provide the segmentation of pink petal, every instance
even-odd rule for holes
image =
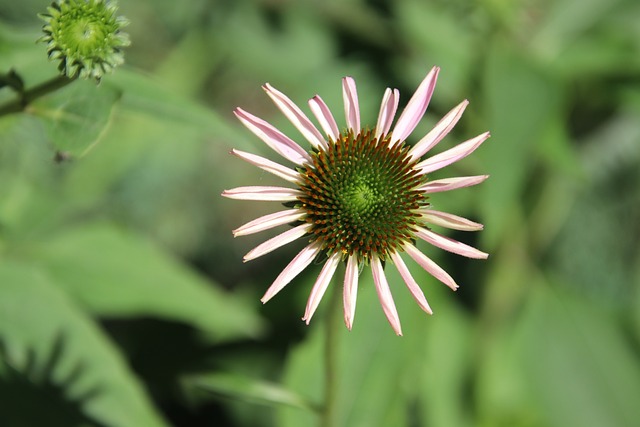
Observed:
[[[378,257],[374,255],[371,259],[371,265],[374,282],[376,286],[377,293],[384,312],[389,322],[397,335],[401,336],[402,334],[400,322],[393,298],[380,261]]]
[[[295,201],[300,196],[304,194],[301,191],[289,188],[266,186],[245,186],[223,191],[222,196],[234,199],[246,200],[269,201]]]
[[[340,133],[336,122],[331,112],[328,107],[320,97],[317,95],[309,100],[309,105],[313,113],[319,122],[325,133],[334,141],[338,140]]]
[[[485,140],[489,138],[490,134],[489,132],[485,132],[485,133],[464,142],[450,149],[436,155],[419,163],[414,167],[417,169],[421,169],[421,173],[423,174],[438,170],[467,156],[477,149]]]
[[[307,234],[312,226],[305,223],[284,232],[264,242],[253,249],[246,254],[243,259],[246,262],[271,252],[276,249],[296,240]]]
[[[335,272],[341,257],[340,252],[334,252],[325,263],[316,281],[309,297],[303,319],[306,323],[308,325],[320,302]]]
[[[396,267],[418,305],[428,314],[434,314],[426,299],[423,292],[412,276],[398,252],[391,252],[390,256],[396,266]]]
[[[478,231],[483,229],[483,225],[453,214],[443,212],[429,209],[421,212],[422,219],[432,224],[437,225],[451,229],[463,231]]]
[[[298,183],[300,179],[300,174],[293,170],[263,157],[254,154],[241,151],[236,149],[232,149],[232,154],[264,170],[290,182],[294,183]]]
[[[350,330],[352,329],[353,322],[355,315],[355,311],[357,298],[358,284],[358,264],[356,255],[351,255],[348,259],[345,273],[345,277],[343,291],[344,319],[346,327]]]
[[[279,226],[292,223],[303,218],[306,214],[298,209],[291,209],[263,216],[251,221],[232,231],[234,237],[237,237],[252,234]]]
[[[452,130],[459,120],[469,102],[468,100],[465,100],[444,116],[427,135],[426,135],[408,152],[412,159],[418,159],[421,157],[437,144]]]
[[[301,165],[306,162],[310,162],[311,158],[307,152],[295,142],[289,138],[277,129],[267,122],[239,108],[233,112],[239,120],[251,131],[276,152],[292,162],[296,164]]]
[[[410,243],[405,243],[403,247],[409,256],[415,260],[418,264],[430,274],[445,284],[453,290],[457,290],[458,286],[450,275],[434,262]]]
[[[261,303],[266,303],[289,283],[309,265],[320,251],[320,246],[312,244],[304,248],[286,267],[275,280],[261,299]]]
[[[480,184],[490,176],[488,175],[481,175],[477,176],[473,176],[449,178],[431,181],[420,187],[418,191],[422,191],[426,193],[434,193],[448,191]]]
[[[416,235],[431,244],[442,249],[465,257],[479,259],[486,259],[489,255],[477,249],[455,240],[426,229],[416,227]]]
[[[302,111],[285,95],[267,83],[263,87],[263,88],[269,96],[290,121],[315,148],[326,148],[327,144],[323,136]]]
[[[388,87],[385,91],[381,105],[376,128],[375,137],[378,138],[385,136],[388,134],[397,110],[399,102],[399,92],[396,88],[392,90]]]
[[[360,116],[358,99],[355,81],[350,77],[346,77],[342,79],[343,85],[343,99],[347,124],[349,129],[356,135],[360,132]]]
[[[429,103],[435,87],[437,78],[439,71],[439,67],[433,67],[426,77],[421,83],[400,116],[393,131],[393,136],[391,142],[391,146],[400,141],[404,141],[412,132],[422,118],[426,110]]]

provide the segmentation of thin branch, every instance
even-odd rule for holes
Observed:
[[[70,78],[64,75],[59,75],[51,79],[22,92],[18,98],[5,104],[0,106],[0,117],[25,111],[28,105],[35,100],[46,95],[66,86],[75,80],[75,78]]]

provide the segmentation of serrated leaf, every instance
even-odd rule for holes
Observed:
[[[91,394],[83,403],[82,409],[88,416],[104,425],[161,427],[166,425],[163,419],[156,412],[139,384],[116,349],[93,322],[88,318],[43,274],[32,265],[15,263],[5,260],[0,263],[0,337],[9,363],[18,371],[33,371],[38,373],[37,377],[47,376],[65,390],[68,398],[73,399],[83,394]],[[60,339],[59,355],[55,358],[49,356]],[[41,420],[49,425],[55,425],[55,420]],[[52,366],[46,366],[46,360],[57,362]],[[8,399],[3,399],[3,406],[9,403]],[[35,378],[34,387],[39,383]]]
[[[255,336],[261,331],[261,321],[250,306],[236,296],[223,291],[214,283],[206,280],[138,235],[107,224],[93,224],[76,228],[60,234],[43,243],[37,250],[38,258],[65,291],[96,315],[121,317],[138,316],[155,316],[189,324],[202,331],[211,338],[218,340]]]

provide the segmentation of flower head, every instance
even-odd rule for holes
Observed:
[[[419,239],[445,250],[470,258],[485,259],[488,254],[432,231],[431,225],[466,231],[482,230],[483,225],[455,215],[431,209],[428,194],[475,185],[484,181],[488,175],[460,177],[428,181],[428,174],[466,157],[482,144],[489,136],[487,132],[424,160],[423,156],[450,132],[469,103],[465,100],[448,113],[421,139],[411,148],[405,141],[424,115],[434,90],[439,68],[434,67],[422,82],[390,131],[399,102],[398,89],[385,90],[376,126],[372,129],[361,127],[355,80],[349,77],[343,78],[343,96],[347,128],[341,132],[331,112],[318,95],[309,100],[310,108],[322,129],[322,133],[289,98],[268,84],[263,87],[267,94],[313,147],[308,151],[268,123],[239,108],[234,112],[242,123],[276,152],[294,165],[295,169],[256,155],[233,149],[232,154],[289,182],[291,187],[251,186],[225,190],[223,196],[235,199],[283,202],[288,209],[258,218],[233,231],[234,236],[246,235],[284,225],[294,226],[259,245],[244,256],[245,261],[257,258],[301,237],[309,242],[277,277],[262,299],[264,304],[288,284],[318,257],[325,263],[311,292],[303,319],[309,323],[340,261],[346,263],[343,293],[345,325],[351,330],[355,314],[359,268],[369,264],[384,313],[396,333],[401,336],[401,325],[383,268],[383,262],[394,264],[415,300],[424,311],[433,314],[426,298],[407,267],[401,254],[406,254],[433,276],[454,290],[458,287],[450,275],[417,248],[414,243]]]
[[[47,43],[47,49],[50,60],[60,60],[59,68],[60,72],[70,78],[77,77],[100,80],[103,75],[124,62],[124,57],[122,49],[130,44],[129,36],[120,30],[129,23],[124,17],[116,16],[117,8],[115,1],[103,0],[59,0],[48,7],[48,14],[39,15],[45,22],[43,29],[44,35],[38,41]]]

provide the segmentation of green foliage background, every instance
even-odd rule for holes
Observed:
[[[5,426],[304,426],[315,426],[323,389],[323,304],[309,328],[299,320],[319,266],[313,266],[264,307],[259,297],[297,250],[295,244],[245,265],[240,258],[265,236],[232,239],[230,230],[274,207],[222,199],[223,188],[272,182],[272,178],[227,155],[232,147],[271,156],[266,148],[231,116],[239,105],[299,138],[259,87],[268,81],[301,105],[318,92],[335,112],[342,112],[340,78],[347,74],[356,77],[364,123],[374,124],[383,88],[398,87],[405,101],[433,64],[443,68],[428,114],[411,138],[412,143],[463,98],[472,102],[458,127],[436,149],[442,150],[488,129],[494,135],[474,155],[436,175],[440,177],[490,173],[491,178],[480,187],[433,195],[433,205],[486,224],[483,233],[452,235],[492,254],[487,261],[466,260],[423,246],[463,287],[454,295],[425,273],[415,272],[436,314],[427,317],[413,302],[398,276],[388,270],[406,336],[396,337],[383,316],[368,273],[363,275],[354,330],[341,332],[337,426],[633,426],[640,417],[640,43],[640,3],[634,0],[421,1],[417,0],[189,0],[121,0],[121,13],[131,20],[127,66],[104,78],[100,85],[80,81],[34,103],[24,113],[0,117],[0,425]],[[47,61],[44,46],[35,44],[42,24],[36,17],[47,2],[0,0],[0,73],[15,69],[30,87],[55,75],[56,65]],[[7,87],[0,89],[0,104],[13,98]]]

